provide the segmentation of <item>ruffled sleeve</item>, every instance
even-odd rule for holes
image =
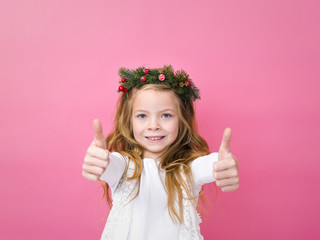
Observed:
[[[114,192],[117,187],[120,180],[121,179],[126,168],[127,163],[125,159],[122,155],[117,152],[114,152],[109,155],[110,161],[108,166],[105,171],[101,176],[100,179],[108,183],[110,188],[113,194]]]
[[[218,153],[216,152],[205,156],[199,157],[192,162],[191,165],[191,169],[194,181],[194,193],[198,194],[200,192],[202,185],[203,185],[207,183],[213,182],[216,180],[213,176],[213,166],[214,162],[218,161]]]

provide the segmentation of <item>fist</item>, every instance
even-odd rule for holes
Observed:
[[[84,161],[82,167],[82,176],[87,179],[93,181],[97,181],[108,166],[109,162],[109,152],[106,148],[106,143],[101,124],[99,120],[95,119],[93,123],[94,131],[94,138],[88,149],[84,158]]]
[[[238,162],[235,156],[231,152],[230,148],[231,138],[232,133],[230,128],[226,128],[224,132],[221,145],[219,151],[218,157],[218,161],[214,163],[214,167],[213,174],[216,180],[216,185],[220,187],[223,192],[227,192],[236,190],[239,186],[238,166]]]

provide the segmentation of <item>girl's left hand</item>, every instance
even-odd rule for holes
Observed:
[[[231,153],[230,149],[231,135],[231,129],[226,127],[223,137],[221,145],[219,150],[218,161],[214,163],[213,175],[216,180],[216,185],[220,187],[223,192],[228,192],[236,190],[239,187],[238,162],[235,156]]]

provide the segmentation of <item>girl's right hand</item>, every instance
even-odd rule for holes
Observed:
[[[103,173],[108,166],[109,164],[109,152],[106,148],[106,143],[101,124],[99,120],[95,119],[93,122],[94,130],[94,139],[88,149],[84,158],[84,161],[82,167],[82,176],[87,179],[93,181],[97,181]]]

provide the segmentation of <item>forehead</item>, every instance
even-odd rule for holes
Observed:
[[[174,111],[178,111],[178,100],[176,95],[171,91],[163,91],[151,89],[145,89],[143,90],[138,90],[134,96],[132,100],[133,107],[133,111],[141,110],[154,111],[166,109],[170,109]]]

